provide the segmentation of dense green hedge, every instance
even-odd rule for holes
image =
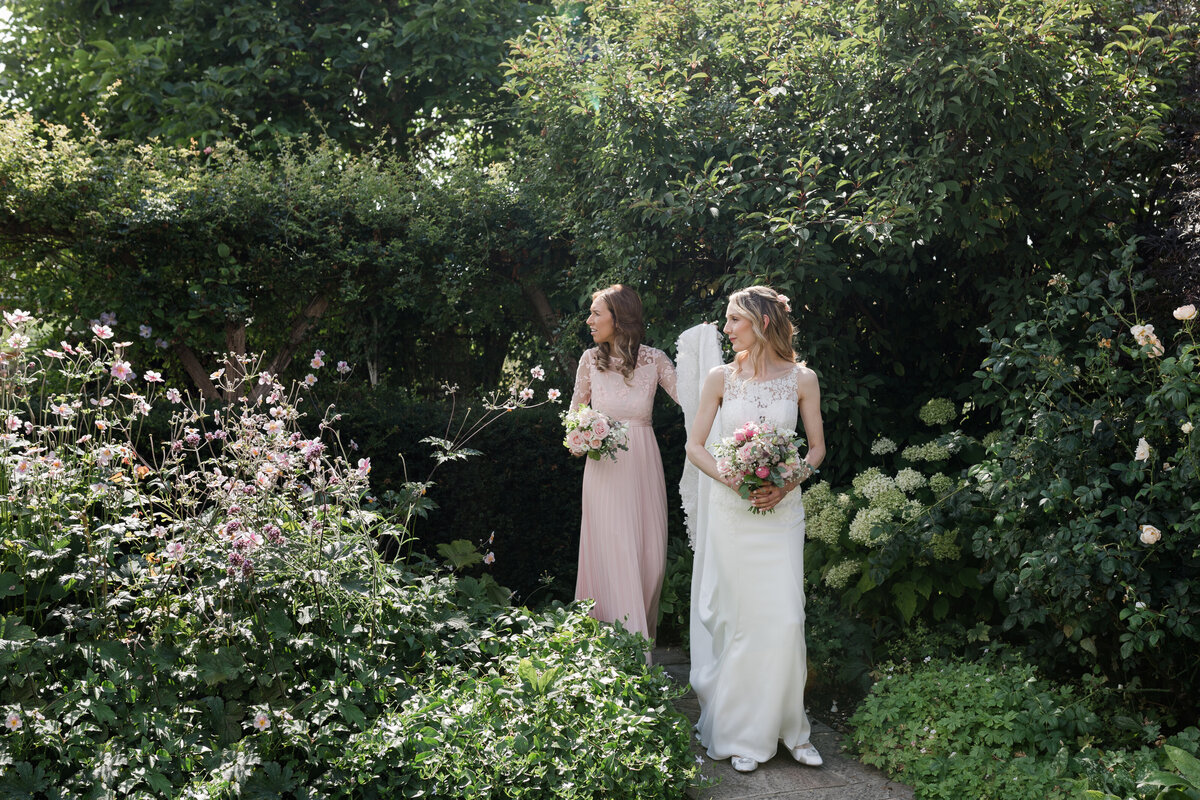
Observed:
[[[469,443],[482,454],[439,467],[427,495],[439,506],[414,522],[412,547],[435,556],[437,545],[464,538],[495,554],[496,561],[487,569],[500,583],[514,590],[519,601],[537,603],[549,599],[570,600],[573,596],[577,564],[583,460],[572,458],[562,445],[563,429],[559,417],[566,405],[548,405],[501,417]],[[369,394],[346,405],[343,438],[353,438],[362,453],[373,457],[372,486],[377,494],[400,489],[407,466],[408,480],[423,480],[434,467],[430,447],[419,440],[430,435],[442,435],[451,410],[449,401],[391,399]],[[683,464],[683,446],[686,436],[680,411],[669,399],[661,398],[655,410],[656,432],[666,474],[670,537],[685,537],[677,487]],[[456,420],[463,418],[459,407]]]

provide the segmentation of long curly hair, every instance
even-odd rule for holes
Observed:
[[[791,301],[768,286],[756,285],[734,292],[729,298],[729,304],[750,321],[755,335],[755,344],[737,355],[735,363],[739,372],[751,367],[756,375],[761,375],[766,353],[773,353],[785,361],[796,362],[797,355],[792,345],[795,330],[789,315]],[[768,320],[764,326],[764,316]]]
[[[598,344],[597,369],[603,372],[615,367],[622,375],[628,384],[637,366],[638,353],[644,336],[643,307],[639,295],[630,287],[620,284],[616,284],[592,293],[592,300],[602,299],[613,317],[614,332],[613,341]],[[614,366],[614,357],[620,361]]]

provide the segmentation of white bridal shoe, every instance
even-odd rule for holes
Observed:
[[[823,765],[823,759],[815,747],[807,743],[789,749],[794,759],[799,763],[803,765],[816,767]]]
[[[734,769],[739,772],[746,773],[752,772],[758,768],[758,762],[754,759],[749,757],[735,756],[731,756],[731,763]]]

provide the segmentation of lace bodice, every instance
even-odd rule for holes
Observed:
[[[740,380],[734,373],[733,365],[725,365],[724,389],[720,416],[722,437],[730,436],[746,421],[766,421],[780,427],[796,430],[798,414],[797,378],[801,365],[797,364],[786,374],[774,379],[764,381]]]
[[[620,363],[618,358],[610,359],[610,368],[601,372],[597,365],[597,348],[591,348],[584,352],[579,363],[571,406],[586,402],[593,408],[616,419],[644,425],[650,425],[655,392],[659,385],[677,402],[676,375],[672,362],[661,350],[643,345],[639,349],[636,368],[628,383],[619,369]]]
[[[747,421],[770,422],[776,426],[796,430],[799,404],[797,381],[801,365],[797,364],[786,374],[774,379],[764,381],[742,380],[735,376],[733,364],[725,364],[723,397],[719,417],[722,438],[730,436]],[[714,499],[719,504],[746,514],[747,503],[735,493],[718,486]],[[776,512],[782,515],[797,513],[802,514],[801,491],[793,490],[776,506]]]

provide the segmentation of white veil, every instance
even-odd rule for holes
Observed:
[[[713,482],[687,460],[680,483],[680,491],[690,543],[694,551],[690,606],[690,644],[692,675],[700,675],[712,662],[712,637],[702,620],[711,616],[713,581],[711,577],[706,578],[708,502]],[[716,324],[707,323],[692,327],[681,334],[676,342],[677,362],[677,392],[685,417],[685,423],[689,434],[698,409],[703,382],[711,369],[724,363]],[[719,439],[721,428],[719,408],[706,441],[706,447]]]
[[[711,369],[723,363],[719,335],[714,324],[704,323],[685,330],[676,341],[677,361],[676,365],[678,398],[684,414],[686,430],[690,433],[698,409],[703,382]],[[709,483],[690,461],[686,461],[679,487],[690,544],[696,550],[702,522],[706,510]],[[714,422],[705,446],[717,440],[720,427],[719,418]]]

